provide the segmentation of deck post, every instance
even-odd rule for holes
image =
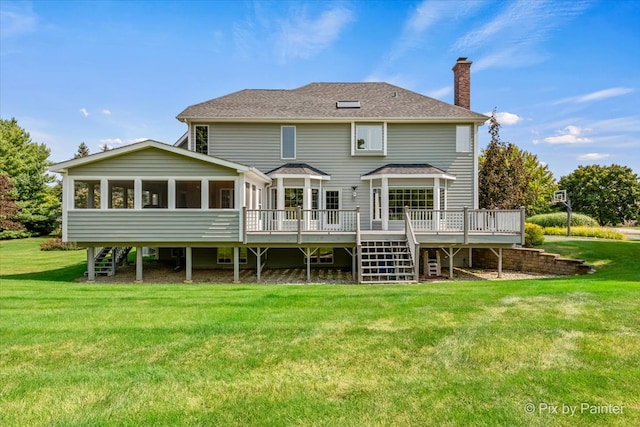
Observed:
[[[242,240],[245,245],[247,242],[247,210],[246,206],[242,208]]]
[[[525,225],[526,213],[526,209],[524,206],[520,207],[520,228],[521,240],[521,244],[524,248],[525,244]]]
[[[471,247],[469,247],[468,252],[469,268],[472,268],[473,265],[472,254],[473,256],[472,252],[473,248]]]
[[[87,281],[90,282],[94,282],[95,280],[95,247],[87,247]]]
[[[454,259],[454,253],[453,248],[449,248],[449,279],[453,279],[454,277],[453,271]],[[465,218],[466,216],[466,206],[465,208]],[[466,232],[466,228],[465,226],[465,230]]]
[[[185,250],[185,260],[186,258],[185,267],[185,271],[186,273],[184,283],[188,284],[193,282],[192,281],[192,247],[186,247]]]
[[[502,269],[503,253],[503,249],[501,248],[499,248],[498,261],[498,278],[501,278],[502,276]]]
[[[469,222],[468,211],[468,207],[464,205],[463,212],[463,223],[464,237],[463,242],[466,246],[467,243],[468,245]]]
[[[306,279],[308,284],[311,280],[311,249],[306,247],[305,251],[305,255],[307,259],[306,268],[307,266]]]
[[[354,247],[351,254],[352,258],[352,280],[356,279],[357,269],[357,247]]]
[[[143,255],[142,250],[143,248],[138,246],[137,248],[136,246],[136,278],[135,282],[138,283],[142,283],[143,281]]]
[[[234,279],[234,283],[239,283],[239,247],[233,247],[233,261]]]
[[[297,239],[297,243],[301,245],[302,237],[302,211],[300,206],[296,207],[297,227],[297,235],[298,235]]]
[[[256,257],[256,279],[258,283],[259,281],[260,283],[261,279],[262,262],[261,259],[262,254],[261,252],[261,248],[257,248],[256,253],[255,251]]]

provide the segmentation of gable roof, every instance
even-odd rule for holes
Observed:
[[[380,82],[364,82],[362,83],[313,83],[291,90],[278,90],[246,89],[188,107],[176,117],[181,121],[242,120],[324,120],[385,119],[403,121],[469,121],[481,123],[487,120],[487,116],[413,92],[391,84]],[[338,108],[338,101],[359,101],[360,108]]]
[[[93,163],[147,149],[155,149],[218,166],[226,167],[235,170],[239,173],[254,173],[266,182],[270,182],[271,179],[255,168],[242,164],[187,150],[153,140],[148,139],[143,141],[83,157],[69,160],[52,165],[49,169],[51,172],[64,173],[70,168]]]
[[[378,168],[366,174],[362,175],[361,179],[365,180],[376,179],[383,177],[410,178],[408,177],[431,178],[441,178],[455,180],[455,176],[452,175],[443,170],[426,163],[421,164],[388,164]]]
[[[329,175],[321,171],[320,170],[305,163],[289,163],[285,164],[266,173],[270,176],[281,175],[309,175],[322,176],[329,177]]]

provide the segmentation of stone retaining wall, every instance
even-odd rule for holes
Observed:
[[[503,249],[503,259],[502,266],[503,270],[509,270],[536,273],[558,275],[577,275],[589,273],[593,271],[593,267],[580,260],[561,258],[560,255],[547,253],[539,249],[515,248],[513,249]],[[497,269],[498,265],[498,257],[489,249],[473,249],[473,267]]]

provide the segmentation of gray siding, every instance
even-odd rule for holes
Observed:
[[[141,176],[192,176],[196,177],[207,176],[226,176],[233,177],[238,175],[236,170],[193,159],[186,158],[150,147],[146,149],[120,156],[113,157],[102,161],[69,169],[69,176],[120,176],[124,177]]]
[[[239,241],[239,231],[240,223],[238,211],[230,210],[203,211],[187,210],[154,210],[141,211],[129,210],[77,210],[68,212],[68,240],[78,242],[158,243],[171,242],[191,242],[198,243]]]
[[[296,160],[284,160],[280,159],[280,124],[239,124],[218,123],[210,125],[210,154],[219,157],[256,167],[262,171],[267,172],[289,162],[307,163],[332,176],[331,180],[323,183],[323,187],[342,188],[342,209],[352,209],[360,205],[362,213],[362,224],[369,226],[369,181],[361,181],[361,176],[380,166],[390,163],[428,163],[456,176],[456,181],[450,181],[448,198],[450,210],[467,206],[473,207],[473,148],[471,153],[455,153],[456,124],[388,124],[388,147],[386,156],[351,156],[350,124],[296,124]],[[352,197],[352,186],[357,186],[357,199]]]

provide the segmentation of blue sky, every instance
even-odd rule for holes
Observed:
[[[460,55],[472,60],[472,110],[486,114],[496,107],[502,124],[501,138],[535,154],[560,178],[582,164],[623,164],[640,173],[640,1],[333,1],[186,1],[178,2],[164,1],[47,1],[17,2],[1,0],[0,113],[5,120],[14,116],[36,141],[49,145],[53,162],[71,158],[83,140],[94,153],[105,143],[113,147],[149,138],[173,144],[187,128],[174,117],[187,106],[246,88],[295,88],[311,82],[337,82],[384,81],[452,103],[452,66]],[[486,125],[480,131],[481,147],[489,140]]]

